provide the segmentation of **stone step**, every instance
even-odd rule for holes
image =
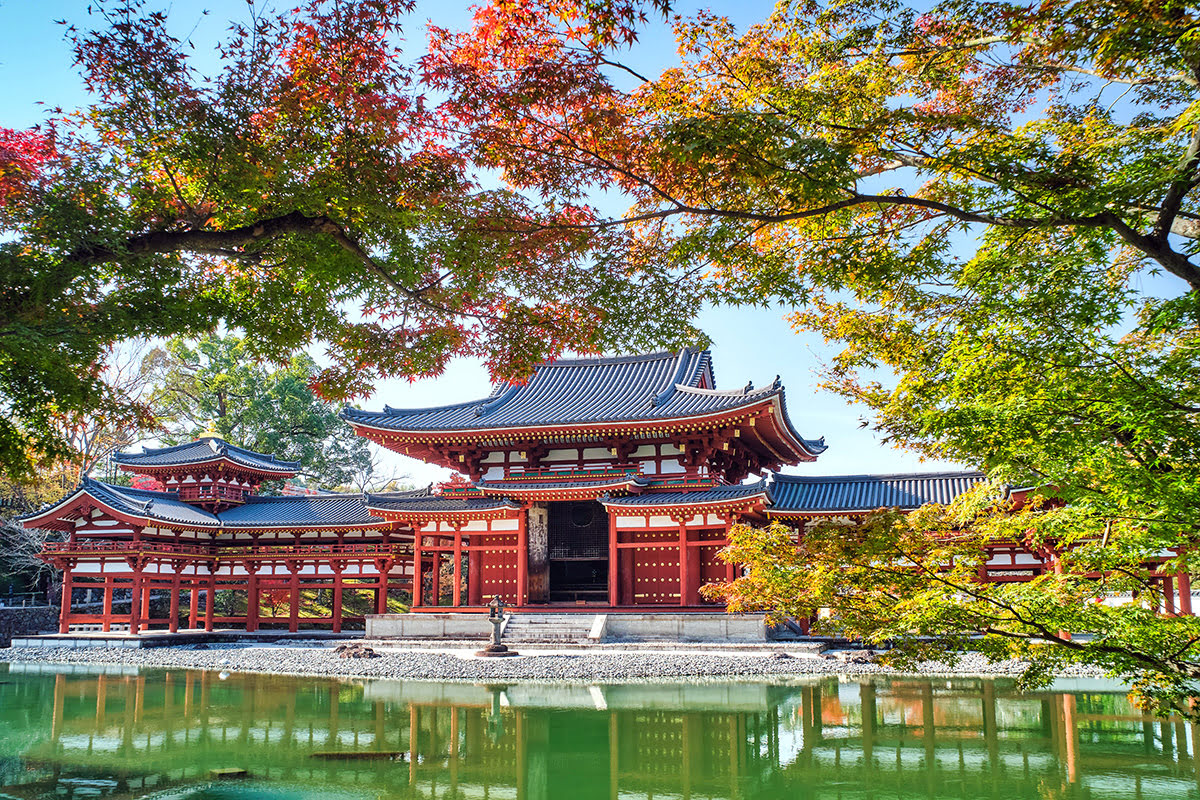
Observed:
[[[593,626],[594,616],[589,614],[516,614],[510,617],[504,628],[504,639],[513,642],[528,641],[586,641]]]

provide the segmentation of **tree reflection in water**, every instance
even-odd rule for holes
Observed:
[[[127,797],[168,794],[172,797],[376,797],[607,800],[646,798],[1036,798],[1196,797],[1200,779],[1195,726],[1179,720],[1155,721],[1133,709],[1119,687],[1098,682],[1065,684],[1057,691],[1018,694],[1006,680],[827,679],[788,685],[741,683],[576,686],[444,684],[394,681],[352,682],[330,680],[183,671],[58,671],[14,664],[0,679],[0,786],[6,795],[22,798]],[[216,770],[246,770],[246,782],[212,784]]]

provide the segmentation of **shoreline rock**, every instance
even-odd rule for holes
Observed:
[[[238,643],[226,645],[188,646],[138,649],[118,648],[0,648],[0,662],[52,665],[114,665],[153,669],[186,669],[315,677],[368,678],[456,682],[500,681],[523,682],[664,682],[710,680],[771,680],[829,675],[854,676],[879,675],[933,677],[1014,677],[1024,668],[1018,661],[988,662],[978,653],[965,653],[956,665],[928,661],[915,671],[901,671],[873,662],[848,662],[840,658],[793,654],[781,659],[776,649],[759,653],[712,653],[671,651],[668,646],[659,651],[576,651],[532,650],[510,659],[479,659],[469,651],[438,649],[389,649],[376,645],[371,657],[345,658],[336,642],[328,646],[274,646]],[[1081,667],[1062,671],[1059,677],[1104,677],[1100,671]]]

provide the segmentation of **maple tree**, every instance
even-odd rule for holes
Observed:
[[[676,344],[696,337],[688,321],[697,299],[665,271],[642,269],[621,256],[628,235],[583,227],[531,225],[528,220],[587,221],[587,209],[491,186],[426,97],[429,87],[402,50],[408,0],[308,0],[292,11],[268,12],[248,2],[246,22],[234,22],[217,46],[218,70],[206,76],[194,65],[193,43],[172,34],[172,19],[140,0],[92,3],[89,17],[63,24],[91,102],[79,109],[55,110],[39,131],[0,131],[0,402],[0,466],[15,473],[68,450],[54,430],[55,415],[105,407],[113,414],[129,407],[105,389],[95,367],[107,346],[122,339],[202,335],[222,324],[243,334],[255,356],[282,362],[304,345],[322,343],[331,363],[313,383],[329,399],[368,391],[380,375],[436,375],[453,354],[481,357],[497,379],[522,379],[535,364],[564,350],[595,352],[615,345]]]
[[[802,551],[819,569],[798,572],[775,588],[751,580],[736,587],[747,607],[834,608],[830,628],[879,640],[918,633],[934,637],[923,652],[950,653],[992,613],[995,636],[1026,643],[1051,598],[1066,604],[1057,619],[1098,641],[1094,649],[1056,642],[1058,656],[1083,659],[1137,682],[1145,701],[1160,708],[1196,693],[1197,677],[1180,664],[1197,658],[1194,624],[1155,616],[1157,560],[1166,555],[1165,571],[1198,571],[1193,512],[1200,500],[1200,376],[1196,356],[1200,342],[1200,15],[1184,3],[1071,0],[1033,4],[955,0],[917,8],[892,0],[780,3],[767,19],[740,32],[724,17],[706,13],[674,20],[682,65],[648,77],[610,39],[582,33],[556,2],[492,3],[479,11],[472,32],[436,31],[423,68],[450,99],[442,108],[476,159],[495,167],[514,188],[573,203],[597,188],[628,198],[626,213],[581,224],[631,233],[625,255],[642,263],[703,266],[702,288],[713,304],[790,304],[796,328],[819,331],[840,349],[826,367],[826,386],[863,405],[887,440],[930,456],[983,466],[997,482],[1053,488],[1055,503],[1020,517],[1021,536],[1062,553],[1062,571],[1021,587],[982,586],[990,599],[1008,602],[1016,617],[994,605],[961,609],[961,596],[927,574],[895,590],[912,603],[898,616],[884,590],[903,556],[884,546],[901,522],[838,535],[869,538],[879,563],[837,545]],[[735,550],[757,575],[773,574],[783,532],[746,533]],[[963,523],[954,547],[978,561],[1004,512]],[[881,589],[860,610],[851,608],[855,578]],[[1085,603],[1136,591],[1140,602],[1100,606]]]
[[[291,590],[284,588],[272,588],[259,593],[260,605],[264,602],[270,610],[272,617],[278,617],[287,612],[291,601]]]
[[[247,342],[241,337],[211,335],[192,342],[177,338],[170,340],[157,360],[153,391],[149,400],[165,433],[161,438],[167,445],[192,441],[210,430],[228,442],[287,461],[300,461],[302,475],[316,487],[328,489],[371,474],[374,460],[368,444],[339,418],[340,405],[322,400],[309,386],[320,369],[308,354],[300,352],[279,368],[257,363],[247,356]]]

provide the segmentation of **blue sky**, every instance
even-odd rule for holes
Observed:
[[[718,388],[742,387],[749,380],[761,386],[779,375],[786,389],[790,416],[799,433],[810,438],[825,436],[829,449],[816,463],[786,470],[801,474],[884,473],[954,468],[960,465],[920,460],[916,455],[882,443],[877,435],[859,423],[867,412],[817,388],[819,368],[836,352],[812,334],[795,334],[784,319],[787,309],[707,309],[698,322],[711,337]],[[63,18],[80,25],[86,25],[88,0],[0,0],[0,127],[25,128],[42,120],[45,106],[75,107],[87,99],[83,88],[71,65],[71,55],[54,20]],[[363,408],[376,409],[385,405],[408,407],[445,404],[485,396],[491,391],[488,375],[481,363],[459,358],[439,378],[419,381],[393,380],[380,383],[373,395],[358,401]],[[177,0],[169,7],[179,35],[191,32],[199,54],[222,32],[230,18],[244,16],[243,0]],[[644,33],[629,59],[645,74],[654,74],[675,63],[674,42],[665,24],[657,23]],[[470,18],[467,3],[420,1],[407,34],[414,47],[422,45],[425,20],[447,27],[463,27]],[[715,11],[729,15],[741,29],[766,17],[772,4],[758,0],[707,4]],[[386,462],[417,485],[444,478],[448,472],[388,453]],[[685,15],[701,5],[689,4],[677,7]],[[165,7],[165,3],[150,2],[150,8]]]

